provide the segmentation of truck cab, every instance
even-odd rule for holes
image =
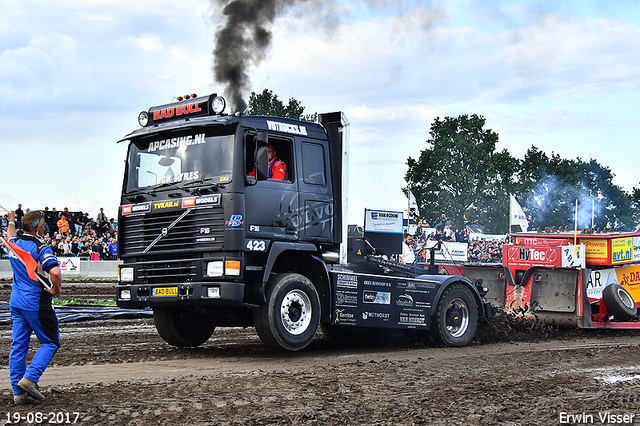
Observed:
[[[320,123],[309,123],[273,117],[225,115],[214,109],[220,98],[216,94],[155,107],[141,114],[143,127],[127,135],[122,142],[129,143],[119,214],[119,256],[123,263],[120,268],[116,302],[119,306],[133,308],[152,307],[160,335],[170,343],[182,346],[197,345],[208,339],[215,325],[252,326],[254,309],[266,300],[265,287],[273,273],[280,271],[303,271],[317,282],[321,293],[329,294],[326,264],[339,261],[342,236],[341,203],[341,164],[331,167],[331,157],[341,158],[343,128],[347,124],[341,112],[321,115]],[[287,172],[283,180],[269,178],[268,146],[274,148],[279,159],[285,163]]]
[[[142,127],[121,139],[128,147],[119,214],[119,280],[116,297],[118,307],[153,309],[156,328],[163,339],[175,346],[198,346],[207,340],[217,326],[254,326],[264,344],[293,352],[309,345],[320,325],[430,329],[433,316],[450,345],[467,344],[474,335],[478,314],[485,317],[488,312],[477,287],[463,277],[433,277],[426,279],[389,277],[384,280],[347,262],[348,122],[342,112],[320,114],[316,123],[273,117],[224,114],[225,101],[214,93],[205,97],[190,96],[140,112],[139,121]],[[273,174],[275,156],[283,173]],[[373,270],[382,273],[387,267]]]

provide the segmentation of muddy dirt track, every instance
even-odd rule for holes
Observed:
[[[38,412],[47,417],[39,423],[50,424],[60,420],[90,425],[116,424],[121,425],[492,425],[640,424],[640,332],[555,330],[501,316],[481,325],[476,342],[465,348],[434,347],[427,339],[415,339],[389,345],[367,342],[338,343],[319,335],[309,348],[299,353],[283,353],[265,349],[252,329],[219,329],[202,348],[179,349],[166,345],[156,334],[152,319],[97,320],[61,324],[62,346],[40,382],[47,400],[35,406],[14,407],[9,385],[7,363],[11,326],[0,326],[0,387],[0,424],[9,424],[16,412],[34,421]],[[114,284],[65,284],[62,299],[112,300]],[[8,301],[10,286],[0,284],[0,301]],[[51,422],[51,413],[59,415]]]

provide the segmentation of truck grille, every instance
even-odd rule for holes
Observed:
[[[193,209],[168,231],[167,235],[160,239],[146,253],[157,254],[167,251],[174,252],[200,250],[219,250],[223,247],[224,231],[224,213],[222,209]],[[122,256],[142,253],[162,232],[182,214],[184,210],[122,217],[122,221],[120,240]]]
[[[180,283],[201,280],[197,270],[196,262],[186,260],[184,261],[169,261],[149,262],[140,264],[137,272],[139,281],[149,285],[172,283]]]

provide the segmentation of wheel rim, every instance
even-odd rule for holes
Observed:
[[[312,316],[312,308],[310,299],[306,293],[298,290],[293,290],[285,295],[281,304],[280,315],[283,325],[288,332],[294,335],[299,335],[305,332],[308,328],[311,322]]]
[[[618,293],[620,301],[628,308],[630,309],[635,308],[635,304],[628,293],[624,289],[620,288],[622,289],[618,289]]]
[[[470,320],[469,311],[466,303],[461,298],[454,298],[448,305],[446,311],[446,328],[451,337],[457,338],[463,336],[468,329]]]

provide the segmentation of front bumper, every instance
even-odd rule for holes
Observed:
[[[127,308],[166,307],[215,306],[242,306],[244,297],[244,282],[208,282],[195,282],[175,284],[140,285],[120,283],[116,288],[116,302],[119,307]]]

